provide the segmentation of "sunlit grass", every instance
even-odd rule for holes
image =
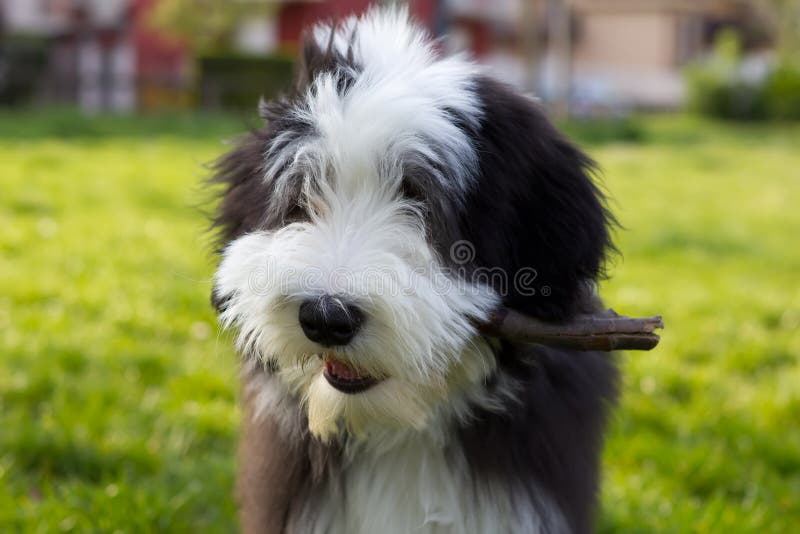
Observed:
[[[102,119],[72,124],[76,116],[61,113],[53,126],[46,115],[0,115],[0,495],[0,531],[231,531],[236,523],[232,486],[237,423],[236,362],[226,339],[219,339],[208,301],[212,265],[202,212],[201,165],[224,149],[219,140],[245,124],[231,119]],[[623,354],[624,382],[622,405],[614,417],[605,456],[601,531],[789,532],[800,523],[800,161],[800,131],[793,126],[746,127],[665,118],[644,120],[644,132],[636,144],[605,144],[586,147],[603,167],[616,212],[627,229],[618,235],[623,254],[602,292],[618,311],[633,314],[663,313],[668,327],[656,352]]]
[[[603,531],[787,532],[800,523],[800,209],[800,129],[793,127],[739,127],[682,120],[663,120],[650,123],[649,142],[634,146],[608,146],[592,151],[603,165],[608,186],[616,201],[616,211],[627,230],[619,233],[619,244],[625,255],[604,287],[605,299],[619,309],[635,314],[663,313],[667,327],[657,352],[623,355],[625,387],[605,456]]]

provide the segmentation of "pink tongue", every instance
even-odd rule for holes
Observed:
[[[338,360],[332,359],[327,359],[324,363],[326,371],[331,375],[344,380],[358,380],[363,379],[361,375],[357,374],[354,370],[344,363]]]

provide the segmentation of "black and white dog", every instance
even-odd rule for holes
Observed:
[[[492,78],[463,56],[444,57],[403,10],[373,10],[364,16],[314,28],[305,39],[301,72],[291,96],[261,105],[265,126],[247,136],[217,163],[215,180],[225,189],[215,221],[223,241],[213,296],[222,324],[238,332],[237,343],[243,358],[244,417],[240,451],[239,484],[242,528],[247,532],[336,533],[514,533],[591,531],[597,496],[601,439],[608,406],[614,400],[617,374],[611,355],[582,353],[511,343],[481,335],[473,326],[501,305],[547,320],[561,320],[599,305],[593,289],[612,244],[608,229],[614,223],[592,178],[593,163],[553,128],[534,102]]]

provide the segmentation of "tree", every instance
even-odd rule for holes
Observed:
[[[276,6],[276,2],[267,0],[158,0],[148,17],[151,26],[166,33],[180,38],[198,53],[231,49],[233,37],[238,25],[249,18],[257,17],[267,18]]]

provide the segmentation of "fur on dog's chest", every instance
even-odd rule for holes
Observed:
[[[422,533],[535,533],[564,531],[560,513],[543,494],[537,506],[515,500],[513,487],[506,484],[473,480],[462,453],[458,448],[445,446],[427,436],[413,434],[385,450],[356,452],[337,476],[328,481],[318,495],[306,502],[302,510],[289,520],[292,532],[401,533],[417,532]]]

